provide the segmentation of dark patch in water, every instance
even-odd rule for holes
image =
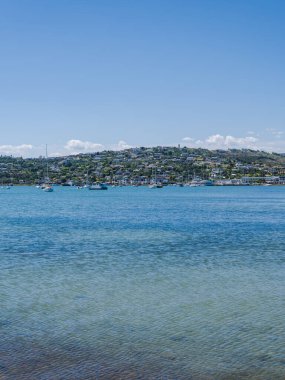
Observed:
[[[2,341],[0,355],[1,360],[0,375],[0,380],[266,380],[270,379],[279,380],[284,380],[284,373],[280,367],[275,373],[254,369],[247,371],[242,371],[234,370],[226,372],[223,369],[215,371],[215,373],[203,373],[199,372],[190,366],[187,368],[182,368],[175,360],[175,354],[171,351],[162,352],[155,360],[145,356],[143,352],[139,352],[135,358],[123,357],[116,353],[100,352],[80,346],[72,345],[60,345],[53,341],[50,346],[42,344],[30,343],[30,345],[23,344],[15,341],[13,345],[5,346]]]
[[[188,340],[189,339],[185,336],[174,336],[170,337],[170,340],[177,342],[184,342]]]

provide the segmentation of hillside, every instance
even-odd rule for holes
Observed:
[[[99,181],[103,182],[124,183],[147,183],[156,175],[159,180],[165,183],[185,182],[196,176],[206,179],[239,178],[246,176],[268,176],[285,174],[285,155],[244,149],[220,150],[213,150],[170,147],[158,147],[148,148],[143,147],[117,151],[106,151],[89,154],[81,154],[73,156],[48,158],[49,177],[53,183],[65,184],[71,181],[76,184]],[[0,156],[0,182],[4,184],[10,183],[19,184],[35,184],[43,181],[46,175],[46,159],[42,157],[25,159],[6,156]]]

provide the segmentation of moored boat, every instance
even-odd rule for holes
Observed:
[[[46,181],[41,187],[41,189],[45,192],[53,192],[53,188],[51,184],[50,185],[49,176],[48,165],[48,161],[47,144],[46,147]]]
[[[156,183],[151,183],[148,187],[152,189],[157,188],[163,188],[163,185],[159,182],[154,182]]]
[[[108,189],[107,185],[100,183],[98,184],[90,185],[89,188],[89,190],[108,190]]]
[[[53,187],[50,185],[46,185],[42,187],[43,191],[46,192],[53,192]]]

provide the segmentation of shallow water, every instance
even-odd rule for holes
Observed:
[[[0,274],[0,380],[119,379],[209,380],[214,379],[285,379],[285,272],[284,268],[285,260],[285,187],[225,187],[185,188],[169,187],[161,189],[135,188],[111,188],[107,191],[90,191],[56,187],[54,193],[45,193],[35,188],[15,187],[10,190],[0,189]]]

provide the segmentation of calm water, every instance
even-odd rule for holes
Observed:
[[[0,307],[0,380],[117,379],[211,380],[222,379],[285,379],[285,187],[199,188],[112,188],[105,192],[82,190],[71,188],[56,188],[54,193],[45,193],[35,188],[20,187],[9,190],[0,189]]]

